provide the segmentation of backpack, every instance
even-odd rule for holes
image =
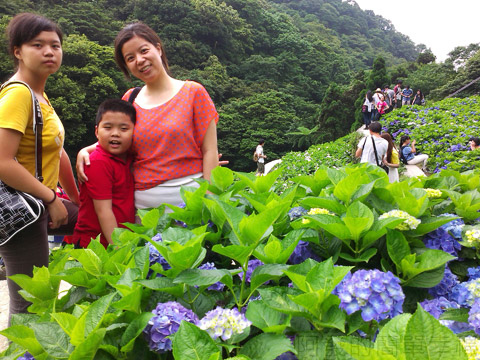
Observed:
[[[406,159],[403,153],[403,149],[407,146],[404,146],[400,148],[400,152],[399,156],[402,163],[406,165],[408,164]]]
[[[254,162],[258,162],[258,158],[259,159],[257,152],[256,151],[256,149],[253,154],[253,160]]]

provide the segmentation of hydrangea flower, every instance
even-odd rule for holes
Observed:
[[[466,241],[466,246],[473,247],[477,248],[480,244],[480,230],[476,229],[474,229],[466,231],[465,236],[466,238],[465,243]]]
[[[197,324],[200,328],[206,331],[214,339],[220,338],[225,341],[235,335],[242,334],[245,329],[249,327],[252,323],[242,314],[236,308],[232,309],[224,309],[218,306],[217,308],[206,313],[204,317]]]
[[[430,188],[424,188],[424,189],[427,193],[428,198],[440,198],[442,194],[443,193],[439,190]]]
[[[220,282],[215,282],[217,283],[213,284],[206,289],[208,290],[219,291],[223,291],[225,285],[224,284]],[[206,270],[210,270],[217,269],[213,262],[206,262],[199,267],[199,269]]]
[[[458,284],[453,288],[450,298],[454,301],[458,303],[459,305],[468,307],[472,306],[475,299],[480,297],[480,279],[476,279]]]
[[[406,212],[401,210],[392,210],[388,212],[383,214],[379,217],[379,221],[380,220],[387,218],[394,217],[400,218],[405,220],[404,222],[396,226],[396,229],[403,231],[409,230],[413,230],[417,228],[421,221],[412,216]]]
[[[467,269],[467,273],[469,280],[479,279],[480,277],[480,267],[475,267],[477,268],[469,268]]]
[[[423,309],[429,313],[437,319],[444,313],[446,309],[450,308],[457,309],[460,307],[456,302],[450,301],[444,297],[441,297],[430,300],[425,300],[420,303]]]
[[[307,214],[310,215],[316,215],[321,214],[335,216],[335,214],[326,209],[322,208],[313,208],[309,210]],[[308,219],[303,219],[302,222],[302,224],[306,224],[310,223],[310,220]]]
[[[446,231],[457,240],[462,240],[462,229],[464,225],[464,223],[462,219],[455,219],[445,224],[440,227]],[[453,214],[443,214],[439,216],[456,216]]]
[[[300,206],[296,207],[293,207],[288,213],[288,215],[290,219],[290,221],[293,221],[299,218],[307,213],[307,210]]]
[[[400,280],[390,272],[383,273],[379,270],[376,269],[372,270],[359,270],[352,275],[350,273],[338,284],[333,293],[341,299],[340,308],[344,309],[348,315],[360,310],[363,321],[369,321],[373,320],[380,321],[387,318],[391,318],[403,312],[402,307],[405,296],[400,285]]]
[[[473,304],[469,312],[469,316],[468,321],[469,325],[473,327],[474,331],[479,335],[480,335],[480,299],[478,298],[476,299],[475,299]]]
[[[150,350],[159,353],[163,353],[172,350],[172,343],[169,337],[177,332],[180,326],[182,320],[184,320],[194,324],[198,322],[198,318],[192,310],[187,309],[177,302],[170,301],[165,303],[158,303],[156,308],[151,312],[155,315],[150,320],[144,330],[149,346]]]
[[[478,339],[472,336],[468,336],[463,339],[460,339],[461,342],[467,354],[468,360],[480,360],[480,339]]]
[[[450,295],[453,288],[459,283],[458,279],[456,275],[452,273],[448,266],[445,266],[444,276],[440,283],[433,287],[427,291],[434,297],[445,297],[448,299]]]
[[[166,260],[159,252],[152,243],[148,243],[149,251],[149,262],[150,266],[151,266],[156,263],[160,264],[164,270],[167,270],[171,268],[170,264],[166,261]],[[151,239],[157,242],[161,242],[162,241],[162,237],[160,233],[158,233]]]
[[[288,261],[292,264],[299,264],[310,258],[314,259],[318,261],[320,260],[319,256],[312,251],[310,245],[310,243],[305,241],[300,240],[290,257]]]
[[[461,250],[461,245],[448,231],[441,227],[429,233],[424,236],[423,241],[426,247],[431,249],[435,249],[442,250],[454,256],[458,256],[457,251]]]
[[[246,282],[251,282],[251,276],[254,270],[259,266],[264,265],[262,261],[255,259],[251,260],[249,260],[248,263],[246,275]],[[238,274],[243,281],[243,271],[242,271]]]
[[[27,351],[24,355],[16,359],[19,360],[35,360],[35,358]]]

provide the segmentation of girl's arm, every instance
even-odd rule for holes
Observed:
[[[82,183],[88,181],[88,179],[86,175],[85,176],[84,166],[86,166],[90,165],[89,154],[93,152],[95,150],[97,143],[95,143],[80,150],[77,155],[76,167],[77,177],[79,182]]]
[[[78,189],[76,185],[70,161],[68,155],[63,148],[60,160],[60,165],[59,180],[60,184],[64,190],[71,201],[79,206],[80,201],[79,200],[79,194]]]
[[[218,164],[218,156],[217,141],[216,126],[215,121],[212,120],[209,125],[203,140],[202,148],[203,158],[203,178],[210,181],[211,172]]]
[[[15,159],[19,145],[23,135],[18,131],[10,129],[0,128],[0,179],[8,185],[20,191],[28,193],[41,200],[48,203],[55,199],[51,204],[46,205],[48,209],[51,219],[49,226],[52,228],[56,228],[67,223],[68,219],[68,214],[65,207],[58,197],[56,198],[55,193],[36,179],[20,164]]]

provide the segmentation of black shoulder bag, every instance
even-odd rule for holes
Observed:
[[[45,209],[41,200],[37,199],[29,194],[16,190],[4,183],[0,179],[0,247],[8,242],[14,235],[34,222],[40,217]],[[17,83],[24,85],[28,88],[32,96],[33,112],[33,130],[35,134],[35,177],[41,182],[43,182],[42,169],[42,141],[43,119],[39,103],[30,87],[26,83],[19,81],[13,81],[5,83],[1,86],[0,90],[3,90],[6,86]]]
[[[374,150],[375,157],[377,166],[381,167],[387,174],[389,173],[389,169],[387,165],[384,164],[382,160],[381,160],[379,164],[378,157],[378,156],[374,139],[373,140],[373,136],[371,137]]]

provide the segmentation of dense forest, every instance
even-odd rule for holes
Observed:
[[[206,86],[216,105],[221,118],[218,127],[219,149],[235,170],[252,171],[251,155],[259,137],[266,139],[266,150],[271,160],[277,158],[289,151],[305,149],[312,144],[333,140],[348,133],[360,115],[359,111],[365,91],[402,79],[423,90],[425,94],[438,98],[446,96],[480,74],[480,56],[478,45],[474,44],[467,48],[456,48],[445,63],[436,63],[433,54],[423,45],[416,45],[406,36],[398,32],[389,21],[369,11],[364,11],[352,0],[102,0],[1,0],[0,5],[0,31],[4,33],[5,26],[14,14],[27,11],[37,12],[57,22],[64,32],[64,59],[62,69],[48,80],[47,92],[67,131],[66,148],[72,158],[82,146],[94,142],[93,127],[96,108],[105,98],[121,96],[128,88],[139,84],[128,82],[116,67],[113,57],[113,39],[124,24],[139,19],[156,30],[164,42],[172,76],[197,81]],[[0,54],[0,80],[5,81],[14,71],[3,42]],[[478,91],[478,85],[471,87],[468,91]]]

